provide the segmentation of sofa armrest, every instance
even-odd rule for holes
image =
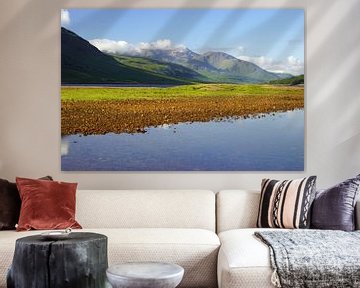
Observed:
[[[360,230],[360,199],[358,199],[356,203],[355,210],[355,228],[356,230]]]

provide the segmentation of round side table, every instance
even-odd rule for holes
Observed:
[[[119,264],[109,267],[106,272],[108,280],[114,288],[174,288],[178,286],[183,278],[184,270],[181,266],[169,263],[153,262],[136,262],[130,263]]]
[[[106,270],[108,266],[107,257],[107,237],[101,234],[82,232],[72,232],[66,239],[56,240],[49,240],[40,235],[30,236],[17,239],[15,246],[15,251],[12,265],[7,277],[7,288],[31,287],[42,288],[93,288],[104,287],[106,284]]]

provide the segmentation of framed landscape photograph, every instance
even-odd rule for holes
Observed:
[[[207,9],[61,9],[61,170],[66,171],[304,171],[304,9]]]

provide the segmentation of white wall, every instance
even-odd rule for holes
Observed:
[[[77,181],[82,189],[149,188],[208,188],[214,190],[229,188],[243,188],[258,189],[262,177],[287,178],[313,174],[318,175],[318,186],[325,187],[337,181],[360,173],[360,12],[360,0],[311,0],[307,1],[291,0],[250,0],[246,1],[226,0],[173,0],[169,1],[159,0],[90,0],[86,1],[76,0],[18,0],[2,2],[0,13],[0,178],[14,180],[15,176],[37,177],[48,174],[65,181]],[[164,3],[176,7],[196,6],[201,7],[288,7],[305,8],[306,28],[306,94],[305,98],[306,114],[305,173],[245,173],[241,172],[221,173],[208,172],[166,173],[72,173],[60,171],[60,8],[90,7],[164,7]]]

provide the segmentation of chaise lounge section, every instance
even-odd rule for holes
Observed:
[[[257,191],[235,190],[224,190],[217,193],[217,232],[221,243],[221,247],[219,251],[217,271],[218,271],[218,287],[223,288],[254,287],[271,288],[275,287],[271,282],[271,278],[273,272],[270,266],[270,255],[268,246],[254,236],[254,231],[272,230],[268,228],[256,228],[256,224],[260,198],[260,193]],[[356,210],[356,215],[357,229],[359,229],[360,219],[360,202],[357,202]]]

